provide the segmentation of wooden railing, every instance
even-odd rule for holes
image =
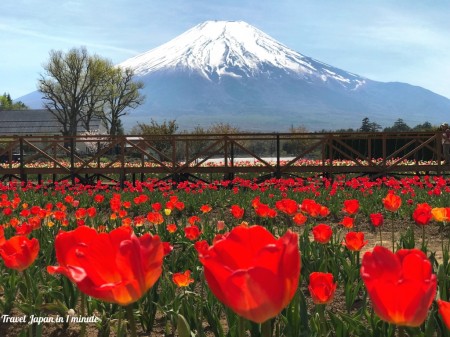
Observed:
[[[192,179],[204,179],[207,174],[220,174],[231,180],[236,174],[252,174],[259,179],[289,175],[318,174],[328,176],[344,173],[368,174],[374,177],[404,173],[443,174],[449,167],[443,164],[441,133],[246,133],[242,134],[212,134],[200,135],[182,134],[163,136],[88,136],[66,137],[59,136],[37,137],[20,137],[0,136],[0,179],[28,181],[31,177],[39,183],[46,179],[53,182],[66,179],[90,183],[100,179],[123,183],[128,180],[143,180],[150,177],[179,180]]]

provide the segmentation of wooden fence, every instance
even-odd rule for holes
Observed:
[[[38,137],[0,136],[0,179],[27,181],[32,179],[38,183],[45,181],[52,183],[67,179],[73,182],[94,183],[98,180],[108,180],[122,184],[126,181],[144,180],[151,177],[177,180],[198,179],[207,180],[208,174],[230,179],[239,174],[250,174],[260,180],[271,177],[315,175],[331,176],[346,173],[366,174],[374,177],[406,173],[425,174],[443,174],[449,167],[443,164],[441,133],[258,133],[194,135],[188,134],[141,136],[88,136],[66,137],[58,136]]]

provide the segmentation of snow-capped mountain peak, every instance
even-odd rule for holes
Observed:
[[[364,83],[365,79],[356,75],[334,68],[305,56],[285,46],[260,30],[242,21],[207,21],[198,25],[160,46],[123,62],[118,66],[133,68],[137,76],[143,76],[156,71],[185,70],[198,73],[211,80],[217,80],[224,76],[238,77],[251,77],[263,74],[267,77],[273,76],[280,71],[291,76],[298,76],[308,80],[326,82],[330,80],[341,84],[350,89],[354,89]]]

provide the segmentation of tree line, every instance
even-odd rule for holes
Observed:
[[[5,110],[27,110],[28,108],[24,103],[19,101],[19,102],[14,103],[10,95],[10,94],[5,92],[1,97],[0,95],[0,111]]]
[[[378,123],[371,121],[368,117],[364,117],[362,121],[360,128],[356,129],[339,129],[334,132],[412,132],[425,132],[436,131],[438,128],[438,126],[434,125],[427,121],[421,124],[411,127],[400,118],[395,121],[392,126],[387,127],[383,128]]]

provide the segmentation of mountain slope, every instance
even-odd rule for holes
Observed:
[[[212,123],[221,122],[229,123],[250,131],[286,131],[291,126],[303,125],[310,130],[353,128],[360,127],[362,118],[366,117],[384,126],[389,126],[400,117],[411,126],[428,121],[432,123],[441,123],[442,116],[450,111],[450,100],[425,89],[403,83],[387,83],[377,82],[331,66],[301,54],[287,47],[256,28],[242,21],[208,21],[194,27],[161,46],[122,62],[117,66],[133,68],[138,79],[144,82],[145,104],[123,118],[124,128],[129,129],[138,122],[148,122],[152,118],[157,120],[176,119],[182,130],[201,126],[206,127]],[[20,98],[26,104],[26,99]]]
[[[161,46],[122,62],[119,66],[133,68],[138,76],[143,76],[160,71],[186,71],[199,74],[205,78],[215,82],[220,81],[223,77],[244,78],[263,76],[274,79],[278,78],[284,75],[294,76],[307,81],[320,81],[324,82],[332,80],[350,89],[354,89],[365,82],[363,78],[327,65],[302,55],[290,49],[254,27],[242,21],[208,21],[198,25]]]

